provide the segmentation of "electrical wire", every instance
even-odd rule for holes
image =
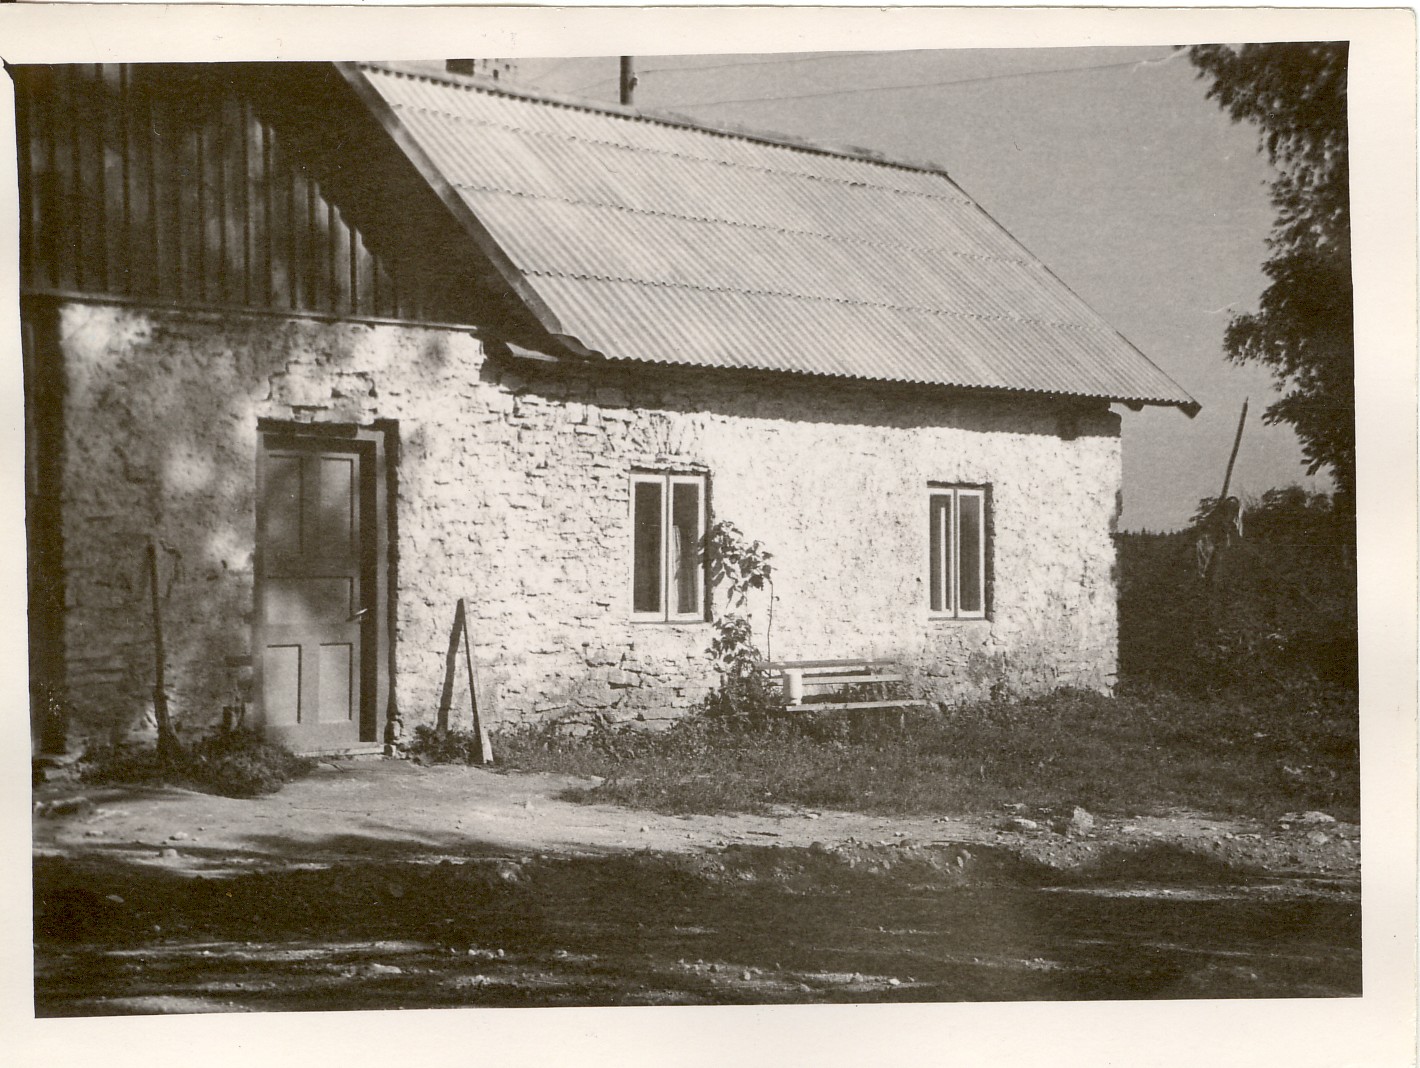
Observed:
[[[586,57],[569,57],[556,63],[551,67],[541,73],[538,77],[539,80],[546,79],[570,64]]]
[[[615,77],[610,77],[606,78],[602,78],[590,83],[569,89],[555,91],[557,92],[570,95],[578,94],[597,86],[614,84],[619,79]]]
[[[834,60],[877,57],[885,54],[880,52],[841,52],[830,54],[755,61],[747,61],[698,66],[672,67],[666,66],[639,68],[635,72],[637,76],[656,73],[690,73],[750,67],[762,67],[780,65],[792,65]],[[615,81],[615,78],[602,78],[577,88],[565,91],[572,93]],[[550,71],[539,77],[546,78]],[[918,49],[913,52],[930,51]]]
[[[760,67],[776,65],[793,65],[836,60],[875,57],[885,54],[880,52],[840,52],[836,53],[754,61],[746,61],[697,66],[670,67],[666,66],[643,68],[637,73],[689,73],[751,67]],[[929,50],[911,50],[920,52]]]
[[[778,96],[759,96],[700,101],[659,102],[661,107],[701,107],[745,103],[762,103],[819,98],[838,95],[880,92],[980,83],[1006,79],[1138,67],[1142,65],[1153,65],[1169,56],[1161,56],[1148,59],[1116,63],[1005,73],[971,78],[837,89],[809,93]]]

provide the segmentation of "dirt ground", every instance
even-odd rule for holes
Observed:
[[[765,815],[673,816],[559,800],[571,778],[377,760],[322,764],[313,775],[268,798],[241,801],[172,788],[101,787],[63,781],[37,787],[35,812],[36,1010],[39,1016],[476,1005],[716,1004],[829,1001],[1348,996],[1360,994],[1360,828],[1313,812],[1271,822],[1212,820],[1193,815],[1090,817],[1016,807],[979,816],[900,819],[786,809]]]

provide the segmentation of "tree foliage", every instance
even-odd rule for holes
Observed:
[[[1236,122],[1249,121],[1259,128],[1260,146],[1278,172],[1271,185],[1271,201],[1277,212],[1263,269],[1269,281],[1256,311],[1234,316],[1223,339],[1228,358],[1236,363],[1258,362],[1271,369],[1283,394],[1263,415],[1268,423],[1284,422],[1295,428],[1310,474],[1327,468],[1338,486],[1338,506],[1354,508],[1355,450],[1353,303],[1351,275],[1347,106],[1347,46],[1346,42],[1193,46],[1188,58],[1212,84],[1206,93]]]

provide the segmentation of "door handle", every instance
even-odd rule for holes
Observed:
[[[368,607],[357,610],[351,614],[347,620],[347,622],[363,622],[366,615],[369,611]]]

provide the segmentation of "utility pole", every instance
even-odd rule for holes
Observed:
[[[1204,581],[1211,583],[1217,575],[1223,553],[1232,541],[1235,533],[1240,533],[1241,502],[1234,510],[1229,502],[1228,491],[1246,420],[1249,400],[1245,398],[1225,473],[1222,489],[1215,505],[1208,518],[1208,525],[1212,528],[1213,546],[1204,569]]]
[[[633,56],[620,56],[620,103],[624,106],[631,106],[633,102],[633,94],[637,81],[633,66]]]
[[[1227,465],[1222,489],[1218,499],[1220,503],[1227,498],[1235,462],[1238,452],[1248,410],[1249,398],[1245,398],[1242,408],[1234,441]]]

